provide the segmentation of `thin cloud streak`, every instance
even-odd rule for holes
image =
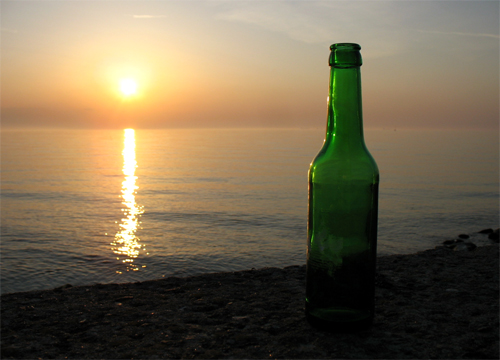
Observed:
[[[428,33],[438,34],[449,35],[469,36],[478,37],[488,37],[498,39],[500,39],[500,35],[493,34],[477,33],[452,32],[432,31],[430,30],[418,30],[419,32]]]
[[[217,18],[221,20],[246,23],[258,26],[276,32],[282,33],[287,35],[294,40],[302,41],[306,43],[318,43],[327,40],[331,35],[315,22],[310,19],[307,14],[299,12],[293,7],[285,3],[262,3],[252,4],[245,3],[235,5],[232,9],[218,14]]]
[[[372,31],[376,30],[386,32],[391,32],[400,26],[400,22],[394,19],[393,11],[389,5],[376,3],[362,3],[340,2],[328,3],[312,1],[314,2],[242,2],[231,3],[217,14],[217,19],[234,22],[246,23],[284,34],[295,40],[307,43],[319,43],[328,42],[332,39],[332,35],[338,37],[349,37],[365,34],[366,28],[360,28],[359,24],[363,23],[370,27]]]
[[[408,46],[403,32],[398,36],[394,36],[395,30],[399,28],[400,22],[393,14],[392,8],[384,3],[382,7],[377,3],[365,3],[361,4],[344,2],[325,3],[321,2],[235,2],[225,6],[216,16],[218,20],[251,24],[286,36],[292,39],[303,43],[329,45],[334,41],[339,42],[356,42],[370,45],[369,53],[371,57],[387,57],[395,54]],[[365,27],[359,27],[360,23],[365,24]],[[371,31],[365,31],[368,27]]]
[[[154,18],[164,18],[167,16],[163,15],[133,15],[133,18],[147,19]]]

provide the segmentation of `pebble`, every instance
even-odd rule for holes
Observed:
[[[485,234],[489,234],[493,232],[493,229],[489,228],[488,229],[484,229],[478,232],[478,233]]]
[[[477,246],[473,243],[469,241],[467,242],[463,242],[465,241],[461,239],[458,239],[454,240],[447,240],[443,241],[443,245],[447,248],[452,249],[456,251],[462,251],[466,250],[470,251],[474,250]]]
[[[488,234],[488,238],[491,240],[492,240],[497,243],[499,242],[499,233],[500,229],[496,229],[496,230]]]
[[[454,251],[470,251],[474,250],[477,246],[474,244],[470,242],[460,242],[462,243],[457,243],[453,248]]]

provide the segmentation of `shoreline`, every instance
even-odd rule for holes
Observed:
[[[469,250],[457,251],[445,246],[408,255],[390,255],[377,257],[376,300],[376,313],[373,327],[364,333],[331,335],[312,328],[306,323],[303,308],[305,281],[305,265],[200,275],[187,277],[172,277],[133,283],[60,287],[54,289],[2,294],[2,359],[29,358],[144,358],[153,359],[176,358],[474,358],[498,358],[499,304],[499,288],[498,243]]]
[[[68,283],[60,282],[59,284],[36,289],[20,290],[16,290],[4,293],[0,293],[0,296],[17,293],[36,291],[52,290],[57,288],[99,285],[122,284],[149,281],[171,277],[187,277],[205,275],[214,273],[225,272],[243,271],[251,268],[232,269],[217,271],[196,271],[189,274],[182,274],[178,275],[172,274],[163,275],[159,277],[152,276],[150,277],[131,279],[120,281],[111,280],[109,281],[93,281],[78,283]],[[492,245],[498,242],[499,233],[500,229],[494,230],[489,228],[478,231],[474,231],[467,234],[461,234],[450,240],[441,241],[440,244],[452,249],[456,246],[460,247],[464,250],[464,245],[472,248]],[[424,248],[422,249],[417,249],[413,252],[393,253],[389,253],[377,254],[377,258],[395,255],[410,255],[430,249],[428,248]],[[430,246],[439,246],[441,245],[434,244]]]

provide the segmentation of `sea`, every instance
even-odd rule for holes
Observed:
[[[323,144],[325,129],[161,129],[79,130],[1,129],[1,293],[48,289],[68,284],[78,285],[134,282],[165,277],[305,264],[306,259],[308,166]],[[378,255],[413,253],[432,248],[463,233],[471,235],[471,240],[479,246],[491,243],[486,236],[477,233],[484,228],[499,228],[499,132],[488,130],[427,130],[365,129],[365,142],[378,164],[381,176],[379,206]]]

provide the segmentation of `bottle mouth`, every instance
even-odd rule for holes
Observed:
[[[358,50],[358,52],[361,48],[362,47],[358,44],[354,43],[335,43],[337,44],[333,44],[330,46],[330,50]]]
[[[347,68],[358,67],[362,65],[362,60],[360,52],[361,46],[355,43],[337,43],[330,46],[331,53],[329,60],[329,66],[337,68]]]

